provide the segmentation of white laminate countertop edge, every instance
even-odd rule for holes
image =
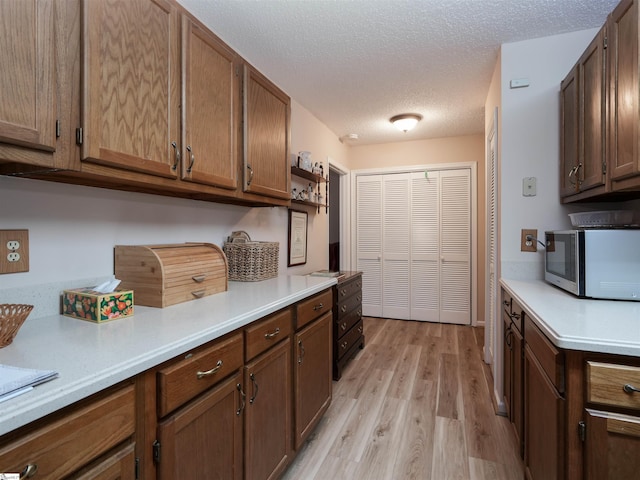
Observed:
[[[57,370],[60,377],[36,387],[31,391],[0,404],[0,435],[7,433],[177,356],[332,286],[337,283],[335,278],[303,276],[281,276],[260,282],[229,282],[228,291],[165,308],[135,306],[133,316],[100,324],[58,315],[27,320],[19,331],[11,345],[0,349],[0,363],[19,367]]]
[[[640,302],[581,299],[542,281],[526,281],[501,278],[500,283],[521,305],[529,314],[533,321],[557,347],[573,350],[635,356],[640,357]]]

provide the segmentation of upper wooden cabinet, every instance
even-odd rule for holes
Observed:
[[[239,79],[240,70],[238,56],[216,37],[189,16],[183,15],[182,20],[182,131],[181,143],[184,157],[182,164],[182,178],[188,181],[216,186],[233,190],[237,188],[237,136],[240,104]]]
[[[83,4],[82,41],[83,46],[82,119],[81,160],[173,179],[178,176],[179,108],[179,17],[175,4],[162,0],[135,0],[124,2],[100,2],[85,0]]]
[[[243,167],[244,191],[282,199],[290,199],[289,143],[290,129],[290,98],[266,78],[246,63],[244,69],[243,95],[244,131],[244,163]]]
[[[605,152],[606,98],[605,81],[605,29],[602,29],[561,84],[561,123],[562,133],[561,148],[560,191],[561,197],[567,197],[591,190],[588,195],[604,193],[606,165]]]
[[[54,0],[32,0],[26,1],[0,0],[0,63],[2,70],[0,77],[0,90],[2,97],[0,104],[0,159],[10,161],[25,162],[41,166],[53,166],[53,153],[56,148],[56,125],[57,113],[55,76],[56,70],[55,56],[54,7]]]

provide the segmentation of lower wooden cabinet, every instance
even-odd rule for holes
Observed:
[[[131,467],[136,465],[135,448],[135,443],[131,443],[117,450],[96,465],[89,468],[75,476],[70,477],[74,480],[137,480],[136,469]]]
[[[329,406],[332,396],[332,359],[331,355],[332,327],[332,314],[330,310],[314,322],[308,325],[295,334],[294,385],[295,413],[295,449],[299,448],[315,426]]]
[[[245,395],[242,389],[242,377],[240,371],[183,407],[158,424],[158,442],[154,447],[154,459],[157,465],[158,478],[162,480],[173,480],[179,478],[210,480],[239,480],[243,479],[242,458],[242,417],[243,409],[246,404]]]
[[[245,439],[244,444],[245,466],[245,480],[277,479],[288,464],[292,454],[291,433],[291,341],[287,338],[250,363],[244,368],[244,382],[247,399],[245,409]]]

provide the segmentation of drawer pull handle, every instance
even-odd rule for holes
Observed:
[[[357,282],[356,284],[357,288],[360,288],[362,286],[361,282]]]
[[[630,384],[625,384],[623,388],[624,392],[627,393],[631,394],[636,393],[640,393],[640,389],[637,388]]]
[[[218,371],[219,371],[223,364],[223,360],[218,360],[218,361],[215,367],[207,371],[198,371],[197,374],[197,378],[200,379],[209,376],[213,375]]]
[[[201,283],[206,279],[206,275],[197,275],[192,277],[192,279],[197,283]]]
[[[358,317],[361,317],[362,315],[362,310],[359,309],[357,312]]]
[[[345,305],[344,304],[341,308],[342,313],[345,313],[347,309],[347,306]]]
[[[243,392],[242,387],[240,383],[238,383],[236,387],[240,394],[240,405],[236,412],[236,415],[239,416],[245,408],[245,404],[246,394]]]
[[[321,303],[319,304],[314,306],[313,309],[315,311],[320,310],[324,307],[323,303]]]
[[[363,331],[363,327],[361,324],[358,328],[358,331],[361,335]]]
[[[348,344],[347,340],[346,342],[345,340],[341,345],[341,347],[343,350],[346,349],[346,348]]]
[[[341,291],[341,295],[344,296],[347,294],[347,290],[346,289],[342,289]]]
[[[194,297],[198,298],[202,298],[204,296],[205,292],[205,290],[201,290],[197,291],[191,292]]]
[[[346,322],[345,322],[341,324],[341,328],[344,332],[346,330],[347,324]]]
[[[277,336],[280,332],[280,328],[278,326],[273,333],[267,333],[263,336],[267,339],[271,339]]]
[[[22,471],[20,474],[19,479],[22,480],[24,479],[33,477],[37,472],[38,468],[37,464],[28,464]]]
[[[250,404],[253,404],[257,396],[258,392],[258,388],[259,388],[255,378],[255,374],[251,372],[250,376],[253,386],[253,393],[249,401]]]

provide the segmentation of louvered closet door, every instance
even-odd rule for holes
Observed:
[[[411,319],[410,310],[410,253],[409,249],[410,239],[410,184],[411,174],[393,174],[383,176],[383,233],[382,276],[382,314],[384,318],[403,319]]]
[[[471,226],[470,209],[470,170],[445,170],[441,172],[440,240],[441,244],[440,252],[441,256],[440,271],[441,290],[440,321],[444,323],[470,324],[471,299],[470,282],[471,259],[470,236]]]
[[[358,176],[356,186],[356,240],[357,270],[363,272],[362,288],[363,292],[362,311],[364,316],[382,317],[382,176],[375,176]]]
[[[428,177],[421,172],[412,176],[411,183],[411,295],[410,303],[411,319],[424,321],[439,322],[440,296],[440,259],[439,246],[440,242],[439,233],[440,216],[439,207],[440,176],[439,172],[429,172]]]

